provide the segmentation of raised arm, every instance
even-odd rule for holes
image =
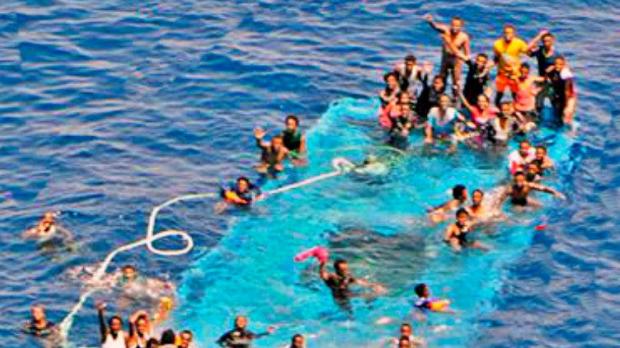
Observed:
[[[322,280],[325,281],[329,280],[330,276],[330,273],[327,271],[325,262],[321,262],[319,268],[319,275]]]
[[[551,194],[555,196],[555,197],[563,200],[567,198],[563,195],[563,194],[556,190],[550,187],[541,184],[533,183],[529,183],[529,187],[534,190]]]
[[[105,304],[102,303],[97,305],[99,323],[101,339],[101,343],[104,343],[106,339],[107,333],[107,327],[105,321],[104,314]]]
[[[535,49],[538,43],[542,38],[545,35],[550,32],[547,30],[541,30],[533,39],[528,42],[527,50],[529,54],[536,50]]]
[[[444,24],[433,21],[433,17],[431,14],[427,14],[424,18],[429,24],[433,29],[442,34],[447,33],[449,30],[448,26]]]
[[[256,140],[256,143],[259,148],[263,149],[269,146],[269,143],[265,142],[263,139],[266,133],[263,129],[259,128],[256,128],[254,131],[254,136]]]

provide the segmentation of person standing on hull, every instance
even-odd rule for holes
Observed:
[[[456,150],[456,144],[455,127],[457,122],[464,119],[455,108],[451,106],[451,100],[446,94],[442,94],[439,98],[439,105],[432,108],[429,112],[424,131],[425,138],[424,139],[425,144],[433,144],[437,140],[448,142],[450,143],[449,151],[451,152]]]
[[[539,115],[536,105],[536,98],[541,92],[539,85],[546,80],[542,77],[533,76],[529,75],[530,69],[529,63],[523,63],[520,67],[520,72],[519,77],[517,80],[517,91],[514,96],[514,109],[518,112],[529,122],[538,123]]]
[[[493,46],[494,56],[494,63],[498,66],[497,70],[496,85],[496,92],[495,103],[498,108],[504,93],[507,88],[512,92],[513,96],[517,93],[518,89],[517,80],[519,76],[519,70],[521,63],[521,58],[528,53],[528,46],[524,40],[516,36],[516,29],[511,23],[504,26],[502,37],[495,41]]]
[[[461,53],[466,56],[470,56],[470,40],[469,35],[462,30],[465,21],[459,17],[453,17],[449,26],[439,23],[433,21],[433,16],[429,14],[424,17],[432,28],[441,34],[444,41],[451,43],[449,44],[444,43],[442,47],[442,55],[440,71],[440,75],[444,80],[444,85],[447,81],[447,77],[450,72],[454,91],[454,96],[458,95],[456,90],[460,85],[462,69],[462,63],[457,56]]]
[[[425,72],[417,63],[417,58],[411,54],[404,57],[404,62],[396,65],[394,69],[394,72],[398,78],[401,92],[408,90],[415,102],[419,93],[420,93],[421,86]]]
[[[101,348],[126,348],[128,343],[128,334],[123,331],[123,322],[121,317],[117,315],[110,318],[107,326],[106,323],[104,313],[106,306],[104,303],[99,303],[97,307],[101,338]]]
[[[576,107],[577,95],[574,79],[572,71],[568,68],[565,57],[557,57],[555,60],[554,65],[549,67],[548,70],[547,78],[550,82],[553,93],[552,102],[554,108],[555,118],[563,124],[572,127],[573,125],[573,120]]]
[[[270,326],[265,333],[255,334],[247,329],[248,320],[246,316],[239,315],[235,319],[234,328],[221,336],[216,342],[220,347],[229,348],[249,348],[252,346],[252,342],[256,339],[267,336],[275,332],[275,327]]]
[[[538,69],[538,77],[545,77],[550,66],[554,66],[555,59],[561,56],[560,52],[557,51],[554,46],[555,38],[553,34],[546,30],[542,30],[537,36],[528,43],[528,56],[536,58]],[[536,108],[539,114],[541,112],[544,106],[544,99],[553,97],[548,83],[545,82],[540,85],[542,85],[541,92],[537,94],[536,103]],[[541,45],[537,46],[539,41],[543,41]]]

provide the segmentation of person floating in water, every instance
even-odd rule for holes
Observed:
[[[350,272],[348,262],[342,259],[337,259],[333,265],[335,273],[331,273],[327,270],[327,266],[326,262],[321,262],[319,268],[319,276],[321,278],[331,291],[334,298],[340,306],[349,311],[351,310],[348,300],[352,297],[356,295],[351,291],[350,286],[355,285],[365,288],[371,288],[375,295],[379,295],[387,292],[381,284],[369,282],[363,279],[355,278]]]
[[[63,239],[68,240],[72,239],[72,234],[66,229],[59,224],[56,219],[57,218],[57,214],[53,212],[46,212],[43,217],[36,226],[31,228],[27,230],[23,233],[24,238],[29,238],[36,239],[42,241],[46,241],[56,237],[60,237]]]
[[[442,47],[442,54],[440,72],[440,76],[444,79],[444,85],[447,81],[448,74],[451,74],[453,86],[455,90],[453,95],[457,95],[456,90],[461,83],[462,63],[457,56],[461,54],[466,56],[470,56],[470,40],[469,35],[462,30],[465,21],[459,17],[453,17],[449,26],[439,23],[433,21],[433,16],[429,14],[424,17],[431,27],[442,35],[442,38],[445,42]]]
[[[50,342],[54,342],[59,340],[59,329],[54,322],[48,320],[46,315],[44,305],[32,305],[30,310],[31,314],[31,319],[23,325],[23,332],[27,334],[42,338],[44,338]]]
[[[123,322],[121,317],[117,315],[113,316],[108,320],[108,324],[106,324],[104,312],[106,307],[105,303],[99,303],[97,306],[102,348],[125,348],[129,341],[129,335],[123,331]]]
[[[223,200],[224,208],[228,205],[232,204],[238,207],[250,207],[254,201],[257,201],[263,198],[260,188],[252,183],[247,177],[242,177],[238,177],[233,187],[226,188],[221,188],[220,195]]]
[[[459,252],[464,248],[468,248],[484,250],[488,250],[489,248],[481,243],[470,239],[467,236],[471,233],[472,225],[468,211],[464,208],[460,208],[456,213],[456,221],[447,227],[444,234],[444,242],[451,246],[454,251]]]
[[[538,201],[528,196],[531,191],[538,191],[551,194],[560,199],[565,201],[566,197],[562,193],[552,188],[536,183],[527,181],[526,173],[519,171],[513,175],[513,183],[506,187],[500,197],[499,201],[500,205],[507,200],[510,199],[510,203],[514,206],[521,207],[540,207],[541,205]]]
[[[438,206],[431,208],[428,212],[429,219],[434,223],[438,223],[449,218],[448,213],[454,211],[460,207],[465,206],[468,196],[467,188],[463,185],[459,184],[452,187],[452,199]]]
[[[425,342],[422,338],[418,337],[413,334],[413,330],[411,324],[407,323],[402,323],[400,326],[399,338],[392,339],[393,343],[391,346],[400,348],[403,347],[408,348],[425,347]]]
[[[415,302],[415,307],[423,312],[429,312],[451,313],[455,313],[450,307],[451,302],[446,299],[440,299],[431,297],[430,288],[424,283],[420,283],[415,286],[414,291],[418,299]]]
[[[266,332],[257,334],[252,332],[247,329],[248,320],[246,316],[239,316],[235,317],[234,328],[221,336],[216,342],[220,347],[231,348],[250,348],[253,340],[269,335],[275,332],[275,327],[272,326],[268,327]]]
[[[284,146],[283,137],[279,135],[272,138],[270,142],[264,141],[264,139],[266,132],[258,127],[254,132],[257,146],[262,150],[260,162],[256,167],[257,171],[262,174],[267,174],[272,176],[284,170],[284,161],[289,155],[289,150]]]
[[[306,139],[305,137],[299,128],[300,122],[298,117],[294,115],[290,115],[285,118],[286,129],[282,131],[281,135],[284,147],[288,150],[289,155],[293,164],[298,166],[306,164]]]
[[[535,150],[535,158],[531,161],[539,166],[540,173],[538,173],[542,176],[546,175],[550,171],[554,169],[555,165],[552,159],[548,156],[546,147],[542,145],[538,145]]]

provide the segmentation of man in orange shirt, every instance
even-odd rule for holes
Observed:
[[[503,30],[503,36],[494,43],[493,48],[495,56],[494,61],[498,66],[496,81],[496,94],[495,103],[499,106],[505,90],[508,87],[514,95],[518,90],[518,84],[517,80],[519,76],[519,70],[521,63],[521,56],[527,55],[528,51],[528,46],[526,42],[520,38],[516,36],[516,30],[513,25],[507,24]]]

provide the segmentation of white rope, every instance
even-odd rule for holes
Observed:
[[[154,231],[158,214],[163,209],[178,202],[192,200],[217,197],[218,195],[214,193],[205,193],[201,194],[191,194],[179,196],[169,200],[153,208],[150,215],[145,238],[121,246],[109,253],[94,273],[92,279],[95,284],[103,279],[106,273],[107,268],[115,257],[120,253],[145,245],[150,252],[157,255],[166,256],[178,256],[186,254],[193,248],[194,244],[193,240],[187,232],[180,230],[166,230],[156,233]],[[68,346],[68,337],[75,316],[81,309],[88,298],[100,289],[93,287],[82,294],[77,302],[72,309],[60,324],[60,334],[64,348]],[[288,185],[266,192],[267,197],[288,191],[344,174],[346,172],[340,167],[333,164],[335,170],[331,172],[318,175],[299,182]],[[186,245],[181,249],[170,250],[158,249],[153,244],[155,241],[172,236],[177,236],[182,238]]]

